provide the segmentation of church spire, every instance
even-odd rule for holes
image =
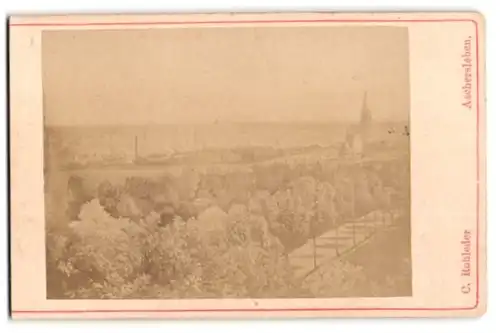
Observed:
[[[365,91],[364,94],[363,98],[362,111],[361,118],[361,122],[363,125],[367,125],[371,123],[372,117],[370,109],[368,108],[367,101],[367,91]]]

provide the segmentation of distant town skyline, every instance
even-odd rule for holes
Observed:
[[[408,33],[406,28],[394,27],[343,27],[197,28],[127,30],[49,31],[43,32],[42,49],[42,66],[45,121],[50,126],[144,125],[186,123],[301,122],[352,122],[360,119],[364,92],[374,121],[408,121],[410,108],[409,85]]]

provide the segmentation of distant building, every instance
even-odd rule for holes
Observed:
[[[358,123],[348,128],[345,141],[341,152],[343,156],[359,156],[364,154],[366,146],[369,140],[370,133],[372,122],[372,118],[371,111],[368,107],[367,102],[367,93],[365,92],[364,94],[360,120]]]

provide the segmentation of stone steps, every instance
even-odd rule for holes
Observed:
[[[347,252],[366,240],[378,231],[387,228],[392,224],[388,221],[369,219],[358,219],[360,220],[349,221],[339,226],[335,229],[331,230],[316,238],[316,267],[325,262],[329,261]],[[314,243],[311,238],[308,242],[301,247],[291,252],[288,256],[290,263],[294,270],[294,274],[299,277],[305,275],[314,269]]]

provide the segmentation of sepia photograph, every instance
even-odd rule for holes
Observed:
[[[195,319],[397,317],[480,317],[486,312],[488,291],[486,264],[486,149],[484,19],[479,13],[253,13],[21,16],[9,20],[10,241],[12,318],[119,319]]]
[[[404,27],[351,25],[323,27],[270,27],[133,29],[43,31],[41,60],[43,96],[46,257],[46,294],[48,299],[156,299],[399,297],[412,296],[412,276],[410,222],[410,97],[408,28]]]

